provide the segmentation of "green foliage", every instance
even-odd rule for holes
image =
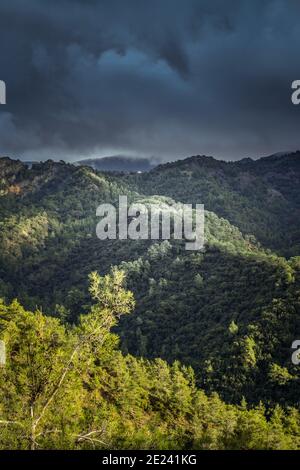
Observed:
[[[291,363],[291,343],[299,337],[300,324],[299,161],[299,153],[291,156],[232,163],[218,162],[210,158],[197,157],[161,166],[146,174],[110,175],[63,163],[45,162],[29,169],[20,162],[0,158],[0,295],[6,300],[1,305],[1,337],[7,342],[8,366],[1,370],[0,408],[1,448],[202,448],[299,448],[299,369]],[[205,249],[202,253],[186,252],[181,241],[101,241],[96,238],[96,207],[103,202],[117,203],[119,194],[127,194],[129,201],[138,200],[147,203],[205,203]],[[118,341],[117,333],[120,337],[121,353],[115,349]],[[90,272],[90,293],[93,300],[88,296],[88,276]]]
[[[45,316],[39,311],[33,313],[23,309],[17,301],[7,306],[1,302],[0,309],[0,335],[7,345],[7,363],[0,370],[0,449],[183,449],[300,449],[300,437],[299,432],[300,416],[297,410],[291,409],[286,413],[278,406],[267,415],[263,407],[249,408],[245,403],[241,406],[227,405],[215,394],[207,395],[196,387],[193,370],[189,367],[183,367],[177,361],[170,365],[160,359],[150,362],[146,360],[122,355],[116,348],[115,338],[109,330],[121,313],[128,313],[133,306],[131,293],[123,289],[124,273],[115,270],[103,278],[94,272],[91,276],[90,291],[97,302],[89,313],[82,316],[78,326],[66,327],[58,319]],[[118,293],[113,301],[112,292]]]
[[[93,272],[89,275],[90,285],[89,291],[92,297],[98,304],[99,308],[110,310],[114,315],[118,317],[122,314],[130,313],[134,307],[134,301],[132,292],[124,290],[123,286],[125,279],[125,272],[113,267],[111,275],[106,275],[102,278],[97,272]]]
[[[286,385],[289,381],[293,379],[293,377],[289,372],[287,368],[279,366],[278,364],[272,364],[270,368],[269,377],[271,381],[280,386],[281,385]]]

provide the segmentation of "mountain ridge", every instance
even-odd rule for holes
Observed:
[[[128,285],[135,294],[137,305],[134,313],[120,322],[117,330],[123,351],[150,358],[161,357],[169,362],[179,359],[183,363],[194,367],[198,383],[208,391],[218,391],[226,401],[240,402],[242,395],[255,404],[258,396],[268,403],[298,404],[299,371],[290,363],[290,347],[300,328],[299,283],[300,275],[299,247],[292,239],[293,257],[289,260],[281,255],[284,238],[275,239],[270,222],[280,230],[284,210],[290,211],[288,217],[294,216],[298,203],[298,154],[289,158],[288,166],[281,157],[263,161],[264,172],[245,172],[244,168],[258,163],[220,163],[210,157],[200,161],[195,157],[141,174],[115,174],[96,171],[89,167],[50,161],[34,164],[31,168],[19,161],[0,158],[0,295],[9,301],[16,297],[28,308],[33,309],[38,305],[48,315],[57,316],[65,322],[76,323],[78,316],[90,309],[87,282],[89,272],[108,273],[112,264],[126,271]],[[129,201],[165,201],[166,197],[176,202],[206,203],[206,244],[204,252],[188,253],[180,241],[122,240],[98,240],[95,233],[96,221],[96,207],[101,203],[116,203],[120,194],[126,194]],[[293,184],[285,189],[286,175],[281,170],[287,168],[288,179]],[[294,223],[295,235],[300,234],[297,218]],[[274,243],[279,241],[282,249],[274,251]],[[271,193],[278,185],[282,195]],[[263,244],[257,234],[265,236]],[[233,224],[230,220],[234,215],[237,221]],[[269,173],[273,174],[271,184],[268,178]],[[262,197],[269,197],[265,206]]]

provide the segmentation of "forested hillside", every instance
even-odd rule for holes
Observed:
[[[255,161],[249,160],[227,163],[208,157],[195,157],[159,166],[148,173],[126,175],[101,173],[87,167],[49,161],[29,167],[20,162],[6,158],[0,159],[0,295],[7,304],[15,298],[28,310],[40,310],[68,329],[70,325],[78,326],[80,316],[90,313],[91,301],[88,291],[88,275],[92,270],[106,275],[114,265],[125,272],[127,286],[133,293],[136,301],[133,313],[122,317],[113,330],[119,335],[125,363],[129,361],[152,368],[146,360],[158,358],[172,364],[178,360],[185,367],[193,366],[196,384],[208,393],[217,392],[226,403],[240,404],[244,397],[250,405],[257,406],[261,400],[269,410],[277,405],[299,407],[299,367],[291,363],[291,344],[300,335],[300,259],[299,198],[300,153],[283,156],[275,156]],[[96,207],[103,202],[117,203],[119,194],[128,195],[129,201],[196,203],[205,203],[205,248],[203,252],[188,252],[180,241],[100,241],[96,236]]]
[[[300,423],[300,413],[294,408],[284,411],[279,405],[271,410],[261,405],[251,409],[244,400],[239,406],[225,404],[216,394],[207,395],[195,386],[194,373],[190,367],[183,367],[177,362],[170,366],[160,359],[150,362],[145,359],[137,359],[129,355],[123,356],[117,349],[117,337],[110,332],[111,327],[116,324],[121,315],[130,314],[135,302],[132,293],[124,289],[124,272],[115,269],[108,275],[101,277],[95,272],[90,275],[90,293],[94,302],[88,313],[80,316],[76,326],[64,325],[59,319],[43,315],[40,311],[28,312],[16,301],[9,305],[0,303],[0,325],[1,339],[5,341],[7,352],[6,367],[0,367],[0,449],[188,449],[300,449],[299,427]]]
[[[169,196],[180,201],[190,203],[203,203],[207,209],[228,220],[234,225],[238,227],[245,233],[254,235],[262,245],[286,256],[298,255],[300,251],[300,238],[299,234],[300,220],[300,195],[299,191],[300,177],[300,152],[292,154],[272,156],[255,161],[248,159],[235,162],[224,162],[216,160],[211,157],[197,156],[160,166],[148,173],[141,175],[134,175],[127,177],[136,190],[148,194],[159,194]]]
[[[149,171],[151,169],[155,166],[150,160],[151,159],[130,157],[119,155],[114,156],[97,158],[86,159],[77,161],[76,165],[90,166],[95,170],[103,171],[124,173]]]

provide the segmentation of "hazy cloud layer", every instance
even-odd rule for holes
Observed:
[[[155,155],[163,160],[203,153],[231,159],[266,154],[300,147],[300,108],[291,104],[291,81],[300,78],[300,4],[298,0],[177,0],[119,0],[43,0],[2,0],[0,6],[0,79],[6,80],[8,105],[0,107],[0,153],[37,159],[50,157],[72,159],[116,153]]]

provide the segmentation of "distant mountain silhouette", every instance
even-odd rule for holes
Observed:
[[[149,159],[145,158],[137,158],[129,156],[116,155],[114,156],[102,157],[98,158],[86,159],[75,162],[76,165],[89,166],[96,170],[114,172],[121,172],[125,173],[138,172],[146,172],[151,170],[155,166]]]

